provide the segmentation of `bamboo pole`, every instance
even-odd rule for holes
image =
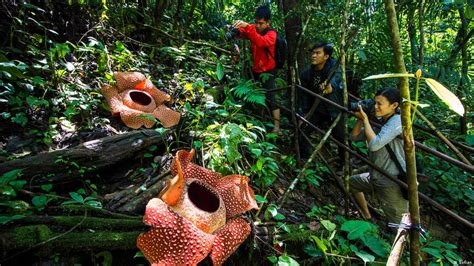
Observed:
[[[411,226],[411,222],[410,215],[409,213],[404,213],[402,216],[399,228],[398,229],[397,234],[393,243],[391,252],[387,261],[387,266],[398,266],[401,258],[401,255],[405,246],[405,244],[409,231],[404,227],[406,226],[407,227]]]
[[[465,163],[472,166],[471,162],[455,147],[451,141],[444,136],[434,125],[434,124],[429,121],[419,110],[416,110],[416,115],[423,121],[427,124],[429,128],[433,130],[436,135],[457,155],[459,159],[460,159]]]

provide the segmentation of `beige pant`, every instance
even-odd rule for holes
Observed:
[[[383,210],[389,222],[396,223],[400,223],[401,218],[403,213],[408,212],[408,201],[403,198],[401,191],[399,186],[393,186],[383,187],[374,185],[371,181],[370,174],[368,173],[364,173],[356,175],[350,177],[350,189],[352,193],[359,192],[370,193],[374,192],[377,198],[380,202]]]

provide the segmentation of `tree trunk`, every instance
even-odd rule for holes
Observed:
[[[299,33],[300,33],[302,28],[302,24],[301,17],[294,13],[294,8],[298,5],[298,0],[283,0],[283,13],[286,18],[285,21],[285,33],[288,46],[288,58],[287,62],[288,68],[288,77],[292,76],[291,75],[290,66],[295,66],[297,58],[299,57],[295,54],[297,47]],[[290,16],[289,13],[293,13]],[[291,78],[288,80],[292,80]]]
[[[407,12],[407,30],[410,42],[411,58],[412,65],[417,65],[419,57],[417,53],[418,52],[417,47],[416,29],[415,24],[414,17],[415,9],[412,8],[412,1],[408,1],[406,2]]]
[[[161,20],[163,16],[164,12],[168,5],[168,0],[158,0],[156,3],[154,21],[155,19],[155,26],[159,27]]]
[[[409,209],[412,223],[416,229],[420,224],[419,206],[418,195],[415,158],[415,148],[411,122],[411,110],[409,86],[407,77],[402,77],[399,85],[401,97],[409,101],[403,101],[401,105],[401,111],[403,130],[402,135],[403,135],[405,155],[406,161],[407,181],[409,197]],[[395,9],[393,0],[384,0],[391,40],[392,50],[393,48],[395,66],[398,73],[406,73],[406,70],[401,45],[398,23],[396,17]],[[419,265],[420,246],[419,239],[419,231],[413,228],[410,232],[410,261],[413,266]]]
[[[461,73],[461,80],[460,80],[457,92],[458,96],[462,99],[464,95],[467,95],[469,86],[468,71],[468,59],[467,46],[468,48],[467,41],[462,44],[461,51],[462,60]],[[464,14],[463,6],[458,8],[461,21],[461,26],[460,30],[463,34],[462,38],[465,39],[468,37],[467,32],[468,25],[468,21]],[[460,119],[460,133],[465,135],[467,132],[467,122],[468,110],[464,114]],[[466,108],[469,105],[462,103]]]
[[[342,75],[343,95],[343,103],[344,107],[348,108],[348,101],[349,103],[348,94],[346,72],[346,43],[347,21],[350,4],[350,0],[346,0],[344,11],[342,27],[340,50],[341,68]],[[344,176],[345,198],[345,212],[347,216],[349,212],[349,197],[350,193],[349,180],[351,172],[349,152],[346,150],[344,153]],[[349,147],[349,142],[348,138],[349,134],[348,129],[348,114],[344,111],[342,119],[344,127],[344,144]]]
[[[418,56],[418,62],[420,66],[422,66],[424,62],[424,34],[423,23],[424,17],[423,0],[419,0],[418,5],[418,19],[419,37],[420,41],[419,45]]]
[[[164,136],[152,129],[147,130],[133,131],[123,134],[111,136],[86,142],[80,145],[70,149],[53,151],[11,161],[0,164],[0,175],[6,172],[16,169],[22,169],[22,174],[30,179],[38,175],[48,175],[47,180],[50,182],[57,180],[62,182],[79,178],[85,174],[105,169],[118,163],[132,158],[149,146],[163,143]],[[40,182],[41,178],[35,181]],[[53,173],[53,177],[49,176]]]

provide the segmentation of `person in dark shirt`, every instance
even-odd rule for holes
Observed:
[[[339,67],[329,81],[328,79],[331,71],[336,64],[336,60],[331,57],[333,52],[333,45],[328,43],[319,43],[312,47],[311,62],[311,66],[300,73],[300,80],[302,86],[316,93],[322,94],[326,98],[341,105],[343,104],[341,72]],[[312,116],[307,119],[318,127],[325,129],[329,127],[340,112],[339,109],[325,102],[321,101],[315,110]],[[315,101],[315,97],[301,90],[297,94],[297,110],[300,115],[306,116]],[[344,137],[344,130],[342,118],[332,131],[332,136],[343,143]],[[300,142],[301,150],[303,157],[308,157],[312,149],[307,140],[304,137]],[[344,156],[344,150],[339,147],[338,152],[339,158],[338,162],[341,167]],[[302,129],[306,134],[310,133],[309,127]]]

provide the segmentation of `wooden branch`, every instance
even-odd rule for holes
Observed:
[[[209,43],[205,42],[201,42],[185,39],[184,40],[184,41],[189,43],[197,45],[206,46],[226,54],[231,55],[234,53],[232,51],[226,50],[222,48],[218,47],[214,44]],[[177,40],[181,39],[177,37],[170,34],[163,30],[163,29],[152,26],[151,25],[143,24],[144,27],[150,28],[167,37],[171,39]]]
[[[105,208],[122,213],[127,213],[134,214],[141,213],[145,207],[148,201],[157,196],[163,188],[165,184],[164,182],[160,182],[164,179],[171,178],[169,169],[153,179],[153,180],[146,189],[143,189],[141,184],[138,185],[131,189],[129,188],[125,190],[117,192],[111,195],[108,195],[105,197],[110,199],[110,201]]]
[[[296,178],[295,178],[287,189],[281,197],[279,201],[278,202],[278,208],[281,208],[284,203],[285,202],[288,195],[295,187],[299,180],[300,179],[305,175],[305,171],[309,166],[310,168],[311,163],[315,160],[318,153],[323,146],[326,141],[329,137],[331,133],[333,128],[336,126],[339,121],[341,117],[341,113],[339,113],[339,114],[328,129],[323,137],[314,150],[312,154],[305,164]]]
[[[398,266],[402,255],[409,232],[407,229],[400,227],[399,226],[398,231],[393,244],[391,252],[387,261],[386,265],[391,266]],[[410,215],[409,213],[404,213],[402,216],[400,224],[402,225],[406,225],[411,226],[411,222]]]
[[[43,153],[28,157],[6,162],[0,164],[0,175],[9,171],[16,169],[22,169],[22,174],[30,179],[38,175],[56,174],[54,178],[48,178],[48,182],[55,181],[62,181],[73,180],[85,174],[79,170],[90,172],[94,172],[100,170],[105,169],[118,163],[134,157],[139,152],[152,145],[161,144],[164,142],[164,136],[153,129],[147,129],[149,130],[133,131],[123,134],[111,136],[86,142],[70,149],[64,150],[59,150]]]

